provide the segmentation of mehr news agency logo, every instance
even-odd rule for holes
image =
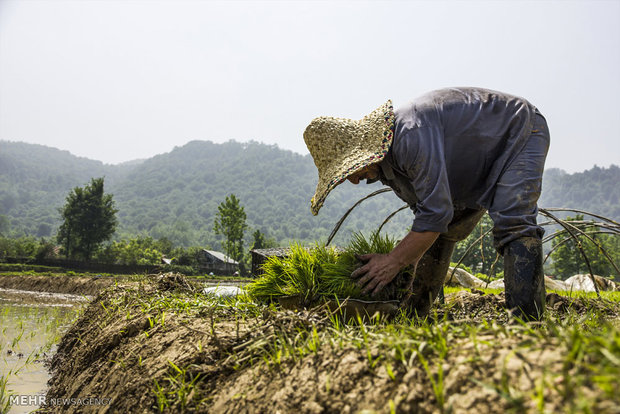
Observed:
[[[9,404],[15,406],[40,406],[44,405],[51,406],[97,406],[110,405],[112,398],[85,397],[87,398],[48,398],[44,395],[9,395]]]

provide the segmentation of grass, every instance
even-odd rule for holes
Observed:
[[[512,352],[528,353],[535,344],[542,345],[546,343],[564,350],[561,371],[546,376],[555,378],[546,382],[556,383],[559,377],[562,381],[556,389],[575,410],[589,404],[587,395],[579,392],[589,383],[594,383],[606,398],[614,398],[613,392],[617,391],[617,379],[620,372],[620,338],[618,329],[609,324],[604,324],[585,330],[581,328],[590,316],[578,317],[580,324],[574,324],[571,317],[565,322],[547,319],[542,327],[534,328],[520,325],[510,326],[492,324],[452,325],[447,321],[431,324],[416,325],[405,319],[387,325],[381,324],[331,327],[318,333],[315,326],[307,335],[291,337],[280,336],[272,339],[270,346],[254,349],[257,353],[249,363],[262,361],[271,366],[278,366],[288,361],[294,362],[325,347],[332,353],[351,344],[365,353],[368,367],[373,370],[381,360],[390,378],[395,381],[403,377],[403,372],[420,363],[427,375],[438,409],[442,412],[447,409],[446,405],[444,365],[455,344],[464,339],[492,335],[516,340],[518,345]],[[511,389],[511,377],[503,374],[499,385],[490,385],[505,401],[508,406],[516,410],[522,408],[526,395]],[[539,391],[536,397],[539,407],[544,400]]]
[[[119,279],[127,279],[131,280],[146,276],[138,274],[125,275],[95,272],[86,272],[66,271],[60,268],[54,267],[23,265],[12,265],[0,263],[0,277],[5,274],[7,275],[28,276],[47,276],[51,277],[70,276],[83,277],[88,278],[99,277]]]
[[[10,390],[7,385],[8,385],[8,375],[0,375],[0,414],[4,414],[9,412],[10,406],[10,401],[9,399],[12,394]]]
[[[90,278],[96,277],[113,278],[117,280],[129,280],[134,281],[146,277],[146,274],[119,274],[85,271],[67,271],[59,267],[19,264],[14,264],[0,263],[0,274],[28,276],[76,276]],[[252,278],[230,275],[214,275],[205,274],[194,276],[184,276],[191,280],[220,281],[252,281]]]
[[[194,376],[185,369],[179,367],[171,361],[168,361],[169,366],[169,370],[164,379],[165,385],[160,385],[156,378],[153,381],[153,391],[156,397],[157,403],[157,407],[161,412],[171,407],[171,404],[176,403],[179,410],[185,412],[189,404],[193,402],[193,397],[197,394],[193,392],[196,384],[200,378],[200,374]]]

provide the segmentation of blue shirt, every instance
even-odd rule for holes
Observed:
[[[494,194],[495,186],[502,173],[523,148],[532,130],[536,108],[525,99],[500,92],[479,88],[449,88],[431,92],[395,111],[395,128],[393,142],[387,155],[381,162],[381,181],[392,188],[399,197],[410,205],[415,215],[412,230],[420,232],[427,231],[446,232],[455,209],[467,208],[488,209]]]

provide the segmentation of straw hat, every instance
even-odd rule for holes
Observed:
[[[319,178],[315,193],[311,201],[311,211],[316,216],[330,191],[345,180],[348,176],[361,170],[368,165],[380,162],[385,157],[392,143],[394,124],[394,114],[391,99],[361,120],[328,117],[317,117],[308,126],[304,132],[304,140],[313,158],[318,171]]]

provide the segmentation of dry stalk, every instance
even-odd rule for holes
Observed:
[[[582,244],[573,232],[574,229],[578,232],[583,233],[582,231],[574,226],[570,225],[567,221],[559,219],[554,215],[545,209],[540,208],[539,211],[544,215],[554,220],[564,228],[570,235],[574,240],[588,268],[590,277],[594,285],[594,288],[598,298],[601,299],[601,295],[592,270],[590,262],[587,255],[584,250]]]
[[[589,235],[602,233],[613,234],[620,234],[620,223],[606,217],[582,210],[567,208],[539,208],[540,213],[551,220],[540,224],[541,226],[557,223],[564,229],[544,238],[542,242],[546,242],[567,232],[570,236],[563,240],[551,250],[552,251],[568,240],[573,240],[576,244],[588,268],[590,277],[594,285],[594,288],[598,298],[601,298],[600,292],[594,276],[590,262],[577,235],[582,236],[594,243],[612,265],[616,271],[620,274],[620,269],[613,261],[611,257],[602,246]],[[330,243],[350,213],[360,204],[364,201],[374,196],[385,192],[392,191],[390,188],[385,188],[369,194],[356,202],[340,219],[332,231],[327,241],[326,246]],[[550,212],[552,211],[573,212],[580,214],[584,214],[601,220],[605,223],[592,221],[581,221],[571,222],[560,219]],[[472,243],[466,250],[455,266],[447,283],[451,282],[458,267],[474,247],[487,235],[493,230],[491,228]],[[607,230],[608,231],[586,232],[581,230],[574,224],[593,226]],[[399,212],[409,207],[406,205],[389,214],[379,228],[379,232],[390,219]],[[543,259],[546,261],[551,252]]]
[[[386,188],[375,191],[364,197],[359,200],[350,208],[349,208],[336,224],[334,228],[330,234],[326,243],[325,246],[328,246],[340,228],[343,223],[351,212],[360,204],[364,201],[379,194],[390,191],[392,191],[391,188]]]

